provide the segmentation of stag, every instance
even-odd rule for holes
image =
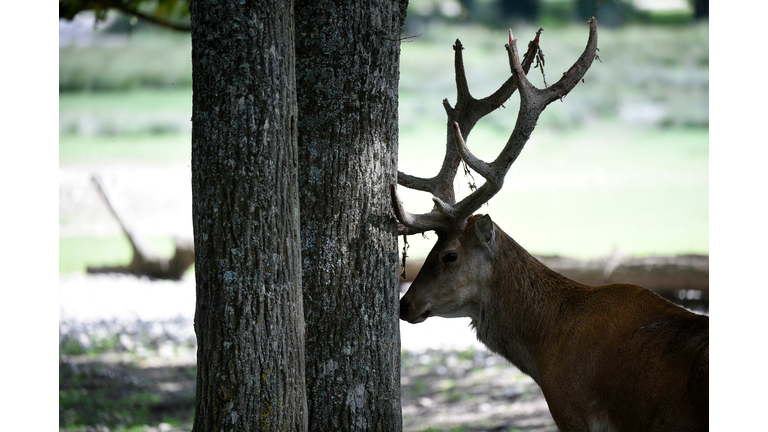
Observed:
[[[443,100],[448,119],[446,153],[439,174],[429,179],[398,173],[398,185],[433,194],[434,208],[427,214],[412,214],[405,211],[393,184],[389,189],[398,224],[398,233],[406,235],[434,230],[439,238],[400,304],[400,319],[416,324],[433,316],[470,318],[479,340],[530,376],[540,385],[554,420],[561,431],[708,431],[708,317],[689,312],[643,287],[625,284],[588,286],[569,279],[544,266],[485,215],[471,215],[501,189],[506,174],[533,132],[538,118],[548,104],[563,97],[577,85],[591,65],[597,54],[597,24],[594,18],[589,21],[589,35],[585,51],[556,84],[540,90],[525,77],[539,52],[540,29],[521,62],[511,30],[507,48],[512,76],[493,94],[479,101],[470,95],[465,74],[460,40],[454,45],[457,100],[455,107]],[[500,106],[517,90],[520,95],[520,108],[514,129],[497,159],[488,163],[472,155],[465,141],[477,121]],[[461,161],[485,179],[484,184],[457,203],[452,186]]]

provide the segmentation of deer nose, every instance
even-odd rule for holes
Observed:
[[[408,314],[409,306],[409,302],[407,302],[405,298],[404,298],[400,300],[400,307],[399,318],[402,320],[406,320],[406,318]]]

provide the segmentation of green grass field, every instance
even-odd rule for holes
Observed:
[[[191,158],[191,137],[186,134],[162,134],[139,133],[135,134],[107,136],[86,136],[72,135],[60,136],[59,143],[59,154],[60,164],[75,163],[98,163],[124,161],[156,163],[173,162],[189,162]]]
[[[708,254],[708,132],[703,129],[629,129],[610,124],[598,124],[563,132],[536,131],[507,176],[504,188],[480,212],[489,214],[509,234],[532,253],[555,254],[584,258],[606,255],[617,246],[634,255],[700,253]],[[435,156],[445,145],[437,142],[426,146],[404,134],[401,138],[400,165],[402,170],[409,173],[419,172],[436,173],[440,162]],[[490,161],[507,139],[504,135],[476,130],[467,144]],[[428,212],[431,203],[425,194],[408,194],[403,200],[411,212]],[[425,255],[435,238],[425,241],[417,235],[409,239],[411,256]],[[467,180],[458,176],[459,196],[468,195]]]
[[[504,189],[479,212],[488,212],[501,227],[532,252],[588,258],[607,254],[615,247],[620,247],[635,255],[656,254],[708,253],[708,132],[704,129],[628,129],[609,124],[562,131],[537,131],[508,175]],[[125,160],[151,162],[167,161],[181,163],[189,160],[189,137],[173,135],[135,135],[111,137],[62,137],[60,151],[62,163],[76,162],[85,163]],[[103,239],[74,237],[60,239],[60,271],[83,270],[85,263],[114,264],[130,259],[128,243],[120,237]],[[427,146],[422,139],[423,131],[401,134],[400,168],[409,173],[432,174],[437,171],[445,145],[430,134]],[[507,139],[491,127],[487,130],[477,128],[468,143],[480,156],[491,159]],[[428,211],[431,204],[428,195],[403,192],[405,204],[412,211]],[[414,235],[411,239],[411,256],[425,255],[433,242]],[[460,195],[466,195],[469,189],[464,178],[460,176],[457,183]]]
[[[605,255],[617,246],[635,255],[656,254],[709,253],[708,188],[709,139],[708,120],[708,25],[694,25],[682,27],[626,26],[621,29],[600,28],[600,59],[568,97],[547,107],[524,151],[508,175],[504,189],[479,211],[489,213],[500,226],[533,253],[588,257]],[[60,82],[100,82],[92,88],[112,88],[108,92],[60,92],[60,164],[102,166],[127,161],[136,164],[189,164],[192,94],[184,77],[190,71],[178,65],[162,72],[165,77],[155,82],[182,83],[158,87],[124,86],[123,76],[105,68],[92,49],[69,47],[61,50]],[[503,47],[507,32],[478,26],[433,26],[418,38],[402,43],[400,95],[400,170],[420,176],[434,176],[442,159],[446,130],[442,98],[455,102],[452,43],[461,38],[470,89],[477,98],[489,94],[508,77],[508,64]],[[128,243],[120,238],[69,237],[60,239],[60,271],[80,271],[87,264],[113,264],[129,258]],[[553,82],[582,51],[587,26],[570,25],[545,30],[542,36],[548,82]],[[479,156],[491,161],[506,141],[516,119],[517,94],[507,104],[480,122],[468,140],[469,147]],[[143,37],[129,42],[122,55],[111,54],[110,61],[143,70],[136,74],[160,74],[159,67],[142,68],[142,59],[162,48],[172,51],[175,65],[190,46],[176,36],[149,41]],[[401,191],[406,206],[412,212],[429,211],[430,197]],[[412,235],[410,256],[426,255],[435,238],[427,240]],[[537,28],[523,26],[514,30],[517,37],[526,42]],[[540,87],[543,83],[538,69],[531,69],[531,80]],[[459,195],[468,193],[465,179],[458,181]]]
[[[131,262],[132,254],[131,246],[126,236],[108,236],[104,237],[92,236],[70,236],[59,239],[59,272],[65,273],[76,272],[85,272],[88,267],[94,267],[120,265],[126,265]],[[168,257],[172,256],[174,251],[173,241],[170,237],[156,236],[150,236],[148,240],[150,245],[161,254]]]

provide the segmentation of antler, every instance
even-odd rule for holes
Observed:
[[[510,43],[505,46],[508,54],[512,76],[493,94],[481,100],[474,99],[469,92],[461,52],[463,48],[458,38],[454,46],[457,93],[457,103],[455,108],[451,107],[447,100],[442,101],[448,116],[448,132],[445,157],[439,173],[431,179],[418,178],[398,171],[398,184],[414,189],[432,193],[435,206],[430,213],[415,215],[404,210],[394,185],[390,186],[393,207],[397,218],[402,225],[399,229],[399,234],[410,234],[433,230],[440,232],[463,228],[467,218],[501,189],[506,174],[528,140],[541,113],[553,100],[562,99],[581,80],[595,58],[597,50],[597,22],[593,17],[589,22],[590,30],[586,48],[579,58],[557,83],[544,89],[538,89],[528,81],[526,75],[539,49],[540,29],[530,43],[522,64],[519,59],[516,42],[509,30]],[[497,108],[510,97],[515,90],[519,90],[521,101],[518,116],[513,132],[497,159],[490,163],[486,163],[473,155],[467,147],[465,140],[478,120]],[[486,179],[485,183],[457,204],[453,189],[453,182],[460,160]]]

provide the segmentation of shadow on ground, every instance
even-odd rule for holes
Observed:
[[[166,354],[161,357],[157,351],[145,350],[140,356],[134,352],[106,352],[59,356],[59,386],[60,402],[59,423],[62,430],[83,432],[141,430],[149,432],[190,431],[194,415],[195,379],[194,347],[187,347],[173,355]],[[557,431],[540,390],[533,381],[499,356],[483,351],[471,349],[464,351],[447,351],[403,352],[401,373],[403,416],[403,431]]]
[[[196,367],[194,363],[172,363],[160,366],[150,365],[132,355],[122,355],[114,353],[105,353],[96,355],[60,356],[59,369],[59,426],[68,431],[93,431],[122,430],[146,424],[145,431],[156,431],[191,430],[194,410]]]

